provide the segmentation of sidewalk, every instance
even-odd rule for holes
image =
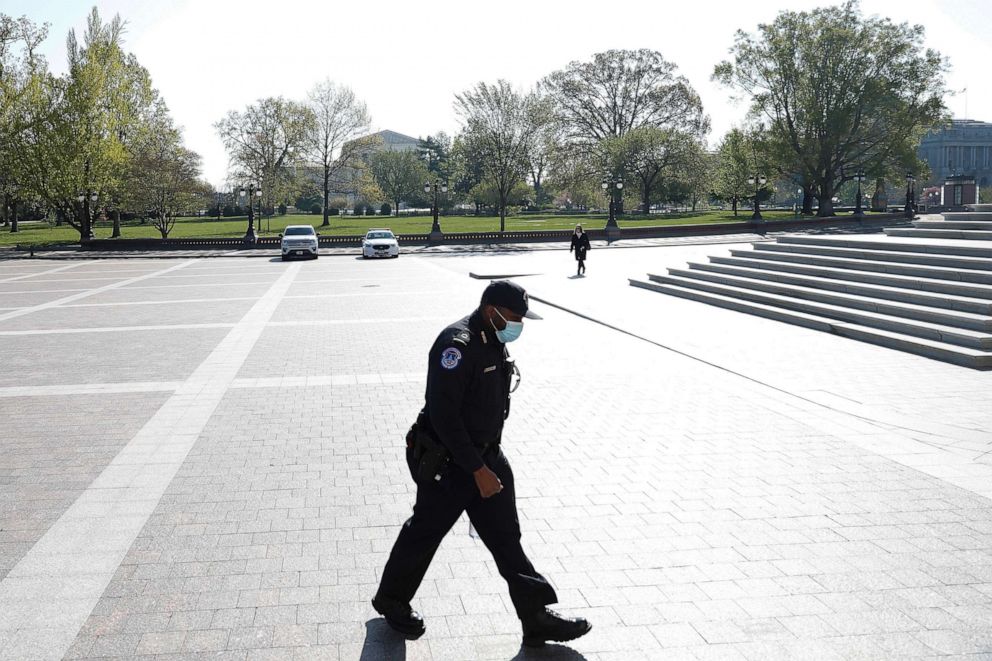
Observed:
[[[259,259],[0,261],[0,531],[0,659],[282,660],[299,659],[474,661],[484,659],[638,660],[643,659],[987,659],[992,654],[992,509],[980,486],[912,467],[906,458],[959,455],[981,468],[975,449],[944,442],[953,434],[987,442],[989,375],[631,288],[626,277],[728,249],[724,244],[590,251],[588,278],[571,278],[575,262],[561,249],[497,255],[445,253],[371,262],[342,259],[287,264]],[[398,529],[409,514],[414,492],[402,454],[402,437],[423,400],[426,351],[438,331],[476,306],[484,284],[469,274],[519,274],[544,320],[526,324],[524,336],[510,348],[523,373],[503,439],[516,475],[524,547],[557,589],[562,612],[590,617],[595,629],[574,644],[522,649],[518,621],[488,553],[462,518],[450,532],[414,601],[429,627],[424,638],[407,642],[393,634],[368,604]]]

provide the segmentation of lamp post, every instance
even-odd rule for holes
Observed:
[[[77,199],[83,206],[85,221],[84,239],[94,239],[91,214],[91,201],[94,205],[98,199],[98,193],[89,189],[85,191],[80,191],[77,195]]]
[[[760,188],[764,186],[767,182],[767,178],[765,176],[758,174],[748,177],[748,184],[754,187],[754,211],[751,218],[752,222],[759,223],[764,221],[760,211],[758,196]]]
[[[239,191],[239,195],[243,200],[247,195],[248,223],[248,227],[244,238],[244,242],[253,244],[258,240],[254,228],[254,210],[253,206],[255,197],[261,198],[262,193],[261,188],[256,186],[254,182],[249,182],[247,188],[242,186]]]
[[[915,186],[915,177],[912,172],[907,172],[906,175],[907,186],[906,193],[906,197],[905,214],[907,218],[912,219],[914,215],[913,200],[913,194]]]
[[[620,229],[616,220],[617,194],[622,192],[624,184],[622,178],[611,175],[602,180],[601,187],[609,199],[609,206],[608,219],[605,228],[608,242],[620,237]]]
[[[862,184],[866,179],[863,169],[859,169],[854,176],[854,179],[857,183],[856,205],[853,217],[859,220],[864,220],[864,215],[862,207]]]
[[[439,240],[442,236],[441,229],[439,223],[439,203],[438,199],[439,191],[442,193],[447,193],[448,189],[447,181],[434,180],[425,182],[424,187],[424,192],[429,195],[433,192],[433,199],[432,208],[433,222],[430,234],[430,240]]]
[[[798,188],[797,191],[796,212],[796,216],[800,216],[802,211],[803,195],[803,188]]]

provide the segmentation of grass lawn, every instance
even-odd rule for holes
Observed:
[[[321,228],[322,217],[312,215],[286,215],[261,220],[261,236],[276,236],[289,224],[311,224],[323,235],[358,235],[373,227],[388,227],[398,234],[424,234],[430,231],[433,219],[429,216],[399,217],[365,216],[330,216],[330,226]],[[618,221],[620,227],[637,227],[744,222],[750,218],[750,210],[741,210],[736,218],[730,211],[722,211],[622,217]],[[5,228],[0,228],[0,246],[31,245],[39,246],[63,243],[78,243],[79,233],[69,226],[51,227],[43,223],[21,223],[18,233],[11,233]],[[506,217],[506,230],[511,231],[570,229],[579,223],[588,229],[602,228],[606,224],[607,214],[586,214],[569,216],[536,214]],[[246,231],[247,219],[243,217],[222,219],[180,218],[169,236],[174,238],[197,237],[242,237]],[[443,232],[493,232],[499,230],[499,218],[495,216],[441,216],[440,221]],[[124,223],[122,227],[122,238],[161,238],[154,226]],[[93,229],[97,238],[109,238],[113,229],[110,222],[101,222]],[[762,213],[768,220],[796,218],[790,211],[767,211]]]

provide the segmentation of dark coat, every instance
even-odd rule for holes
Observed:
[[[587,233],[583,232],[581,237],[573,233],[571,238],[570,253],[574,250],[576,259],[579,260],[585,260],[587,251],[590,250],[590,243]]]
[[[439,334],[430,351],[426,392],[426,407],[431,426],[441,442],[450,452],[455,463],[466,472],[471,473],[484,465],[481,456],[483,447],[499,442],[508,410],[510,374],[509,356],[504,344],[498,340],[494,332],[484,324],[479,310],[451,325]]]

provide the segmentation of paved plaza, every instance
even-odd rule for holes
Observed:
[[[631,242],[607,249],[593,244],[586,278],[576,278],[568,250],[436,251],[369,263],[343,253],[300,264],[247,256],[207,258],[0,259],[0,659],[434,660],[519,659],[613,660],[654,659],[992,659],[992,375],[628,286],[627,279],[729,251],[740,244],[643,245]],[[403,459],[403,436],[423,401],[427,349],[441,328],[471,311],[491,276],[516,276],[545,320],[530,322],[511,350],[523,372],[503,441],[514,467],[525,550],[558,591],[562,613],[590,618],[594,630],[574,643],[526,649],[503,580],[464,517],[445,540],[414,603],[428,624],[424,637],[408,642],[391,632],[369,603],[399,526],[410,512],[415,490]]]

